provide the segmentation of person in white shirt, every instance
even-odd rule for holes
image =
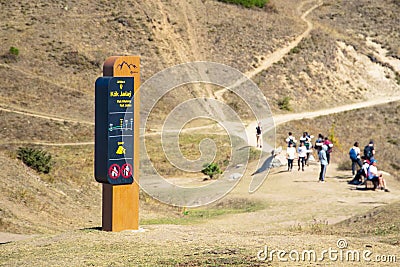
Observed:
[[[286,142],[288,145],[289,148],[289,144],[292,143],[295,148],[297,141],[293,135],[292,136],[292,132],[289,132],[288,135],[287,139],[286,137]]]
[[[305,161],[307,154],[307,149],[304,143],[305,142],[301,142],[299,147],[298,150],[298,169],[300,172],[300,164],[301,162],[302,171],[304,171]]]
[[[307,133],[305,132],[303,132],[303,134],[299,139],[300,142],[304,142],[305,143],[307,139]]]
[[[383,173],[379,172],[376,166],[377,162],[377,160],[373,159],[371,160],[371,164],[368,169],[368,179],[374,181],[374,180],[378,180],[379,182],[378,189],[384,190],[385,192],[389,192],[389,191],[386,187],[386,181],[383,179],[382,174]]]
[[[292,171],[293,166],[293,162],[296,156],[296,150],[294,146],[293,148],[293,143],[290,143],[288,148],[287,149],[286,154],[288,162],[288,171]]]
[[[361,169],[363,164],[362,164],[360,156],[361,150],[360,152],[359,143],[357,142],[355,142],[353,146],[350,150],[349,152],[350,156],[350,158],[352,161],[352,174],[355,175],[356,171],[356,165],[358,165]]]
[[[305,145],[307,149],[307,154],[305,159],[305,163],[308,167],[309,166],[309,162],[310,155],[312,151],[312,142],[311,140],[313,136],[311,136],[307,133],[309,132],[303,132],[303,134],[299,139],[300,142],[304,142]]]

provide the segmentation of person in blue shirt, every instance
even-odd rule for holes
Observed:
[[[328,147],[325,145],[321,145],[323,146],[318,147],[319,153],[318,151],[318,155],[321,167],[319,178],[319,182],[324,183],[325,181],[325,176],[328,163],[327,157],[327,153]]]

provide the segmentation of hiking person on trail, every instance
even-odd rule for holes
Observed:
[[[361,157],[363,160],[363,164],[362,166],[357,172],[352,180],[347,183],[355,185],[365,184],[366,181],[368,176],[368,169],[370,165],[370,161],[369,160],[365,160],[363,156]]]
[[[332,153],[333,149],[333,143],[327,138],[329,137],[325,137],[324,140],[323,144],[327,146],[326,157],[327,155],[327,161],[329,165],[330,162],[330,154]]]
[[[366,147],[365,145],[364,151],[364,155],[365,159],[367,159],[371,161],[374,159],[375,151],[373,139],[372,141],[371,139],[369,143]]]
[[[319,176],[319,182],[324,183],[325,181],[325,176],[328,163],[326,154],[327,155],[326,150],[327,152],[328,148],[326,145],[321,145],[323,146],[318,146],[317,148],[319,152],[318,153],[318,157],[320,162],[321,168]]]
[[[318,147],[322,147],[324,140],[324,138],[322,134],[321,133],[317,135],[319,136],[318,137],[315,143],[315,147],[318,148]]]
[[[379,180],[378,189],[384,190],[385,192],[389,192],[389,191],[386,187],[386,181],[383,179],[382,174],[383,173],[379,172],[376,166],[377,162],[377,160],[373,159],[371,160],[371,164],[368,169],[368,179],[374,181]],[[375,187],[374,189],[376,189]]]
[[[307,132],[303,132],[303,134],[299,139],[300,142],[304,142],[304,144],[307,150],[305,161],[305,163],[308,167],[309,166],[308,161],[310,156],[312,145],[311,138],[312,138]]]
[[[352,162],[352,174],[355,175],[356,173],[356,165],[358,165],[361,169],[363,165],[360,158],[360,152],[359,143],[357,142],[355,142],[353,146],[349,151],[349,155]]]
[[[302,136],[298,139],[300,140],[298,141],[303,142],[305,143],[307,139],[307,132],[303,132]]]
[[[262,130],[261,123],[259,122],[256,128],[256,137],[257,147],[263,148],[262,147]]]
[[[304,171],[305,161],[307,154],[307,148],[305,146],[304,142],[300,142],[300,144],[298,148],[298,171],[300,171],[300,162],[301,164],[302,171]]]
[[[295,138],[292,134],[292,132],[289,132],[288,135],[287,139],[286,137],[286,141],[288,145],[288,148],[291,142],[295,148],[296,146],[297,140]]]
[[[361,182],[365,182],[368,176],[368,169],[370,165],[371,164],[369,160],[368,160],[363,157],[362,156],[363,160],[363,164],[360,170],[359,171],[360,175],[360,179],[365,179]]]
[[[288,148],[287,149],[286,153],[288,162],[288,171],[292,171],[293,166],[293,162],[296,156],[296,150],[294,146],[293,147],[293,143],[290,143]]]

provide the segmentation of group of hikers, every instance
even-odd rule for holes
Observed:
[[[294,160],[297,158],[298,171],[305,171],[305,166],[309,166],[309,161],[314,159],[312,152],[314,148],[317,152],[320,165],[319,182],[324,183],[326,171],[330,161],[330,157],[333,150],[333,144],[328,137],[324,136],[320,133],[314,145],[311,143],[314,136],[305,131],[299,139],[299,145],[297,146],[298,142],[291,131],[286,139],[287,147],[286,151],[287,165],[287,171],[292,171]],[[363,155],[361,155],[361,151],[359,147],[359,143],[355,142],[349,153],[350,158],[352,162],[352,173],[354,178],[348,183],[358,185],[363,184],[367,184],[367,181],[372,181],[374,190],[379,189],[389,192],[386,182],[381,172],[377,170],[377,161],[375,158],[375,149],[373,139],[364,148]],[[256,130],[257,147],[262,148],[262,132],[261,123],[258,123]],[[360,168],[357,170],[357,164]]]
[[[353,146],[349,151],[349,156],[352,162],[352,173],[355,177],[348,183],[358,185],[367,183],[367,181],[371,181],[373,185],[373,190],[379,189],[389,192],[386,183],[385,179],[383,177],[382,172],[378,171],[377,166],[377,161],[375,158],[375,149],[373,140],[371,140],[368,145],[364,147],[363,155],[361,155],[361,151],[359,147],[359,143],[355,142]],[[359,168],[356,172],[357,164]]]
[[[313,146],[312,142],[313,136],[304,131],[298,142],[290,131],[286,139],[287,147],[286,151],[287,165],[287,171],[292,171],[293,167],[293,161],[297,158],[298,171],[305,171],[305,166],[309,166],[309,161],[314,159],[312,152],[314,148],[318,154],[318,160],[320,164],[319,182],[324,183],[326,171],[331,159],[331,154],[333,150],[333,144],[328,137],[325,137],[320,133]],[[357,185],[366,184],[369,179],[372,182],[374,190],[379,189],[389,192],[387,188],[386,182],[381,172],[377,170],[377,161],[375,158],[375,153],[374,142],[371,140],[365,148],[364,147],[363,156],[359,147],[359,143],[355,142],[353,147],[349,151],[350,158],[352,162],[352,173],[355,178],[348,183]],[[359,168],[357,171],[357,165]]]
[[[303,135],[299,139],[299,144],[297,148],[297,140],[290,131],[286,140],[287,145],[286,156],[288,163],[288,171],[292,171],[293,167],[293,162],[296,158],[297,153],[298,165],[298,171],[302,170],[303,171],[305,170],[305,166],[309,166],[309,162],[313,157],[312,152],[312,148],[316,149],[318,153],[318,157],[321,167],[319,178],[319,182],[324,183],[325,181],[325,176],[327,167],[330,162],[330,157],[333,147],[333,145],[329,138],[319,134],[317,139],[314,145],[312,143],[312,139],[315,137],[307,132],[303,132]]]

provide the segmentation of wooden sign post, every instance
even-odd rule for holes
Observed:
[[[96,80],[95,94],[96,98],[95,111],[95,179],[103,184],[102,203],[102,229],[106,231],[139,230],[139,187],[138,183],[139,175],[139,110],[140,56],[114,56],[108,58],[103,65],[103,76]]]

